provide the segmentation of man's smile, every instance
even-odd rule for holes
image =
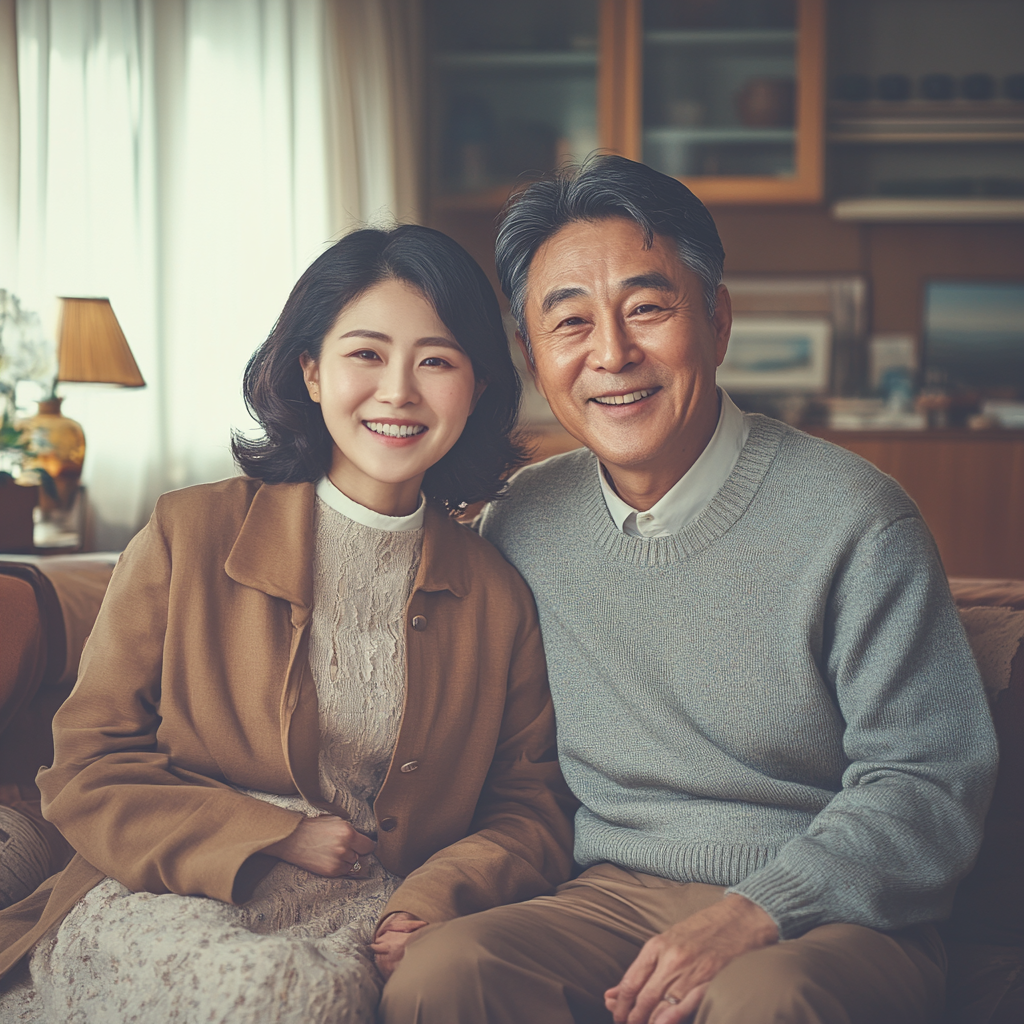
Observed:
[[[643,400],[653,395],[660,390],[660,386],[651,388],[641,389],[626,393],[607,394],[593,397],[590,401],[603,405],[612,406],[630,405]]]

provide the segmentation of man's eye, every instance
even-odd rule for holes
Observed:
[[[572,316],[566,318],[559,322],[558,327],[571,326],[578,326],[584,324],[585,322],[584,318],[577,316]]]
[[[644,303],[637,306],[634,312],[640,314],[655,312],[662,308],[652,303]]]

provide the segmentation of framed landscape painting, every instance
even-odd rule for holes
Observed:
[[[726,357],[717,374],[718,383],[732,392],[743,393],[786,392],[823,393],[829,389],[832,325],[829,319],[809,317],[760,317],[738,316],[734,319],[731,338]]]

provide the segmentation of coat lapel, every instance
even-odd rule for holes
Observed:
[[[292,621],[295,626],[304,625],[310,615],[312,603],[312,572],[313,566],[315,485],[311,483],[264,485],[257,489],[245,519],[225,564],[227,575],[238,583],[288,601],[292,606]]]

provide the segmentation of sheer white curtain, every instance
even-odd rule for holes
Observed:
[[[12,115],[0,68],[0,152],[17,130],[16,188],[0,160],[0,245],[16,249],[0,258],[0,285],[13,289],[28,307],[50,315],[56,295],[108,295],[149,386],[140,392],[65,385],[65,413],[83,422],[88,444],[83,480],[89,487],[97,548],[121,547],[145,520],[159,492],[230,474],[229,429],[252,427],[239,394],[245,360],[268,332],[297,276],[325,245],[355,223],[417,218],[415,75],[418,23],[414,0],[16,0],[17,116]],[[0,0],[0,58],[12,26]]]

